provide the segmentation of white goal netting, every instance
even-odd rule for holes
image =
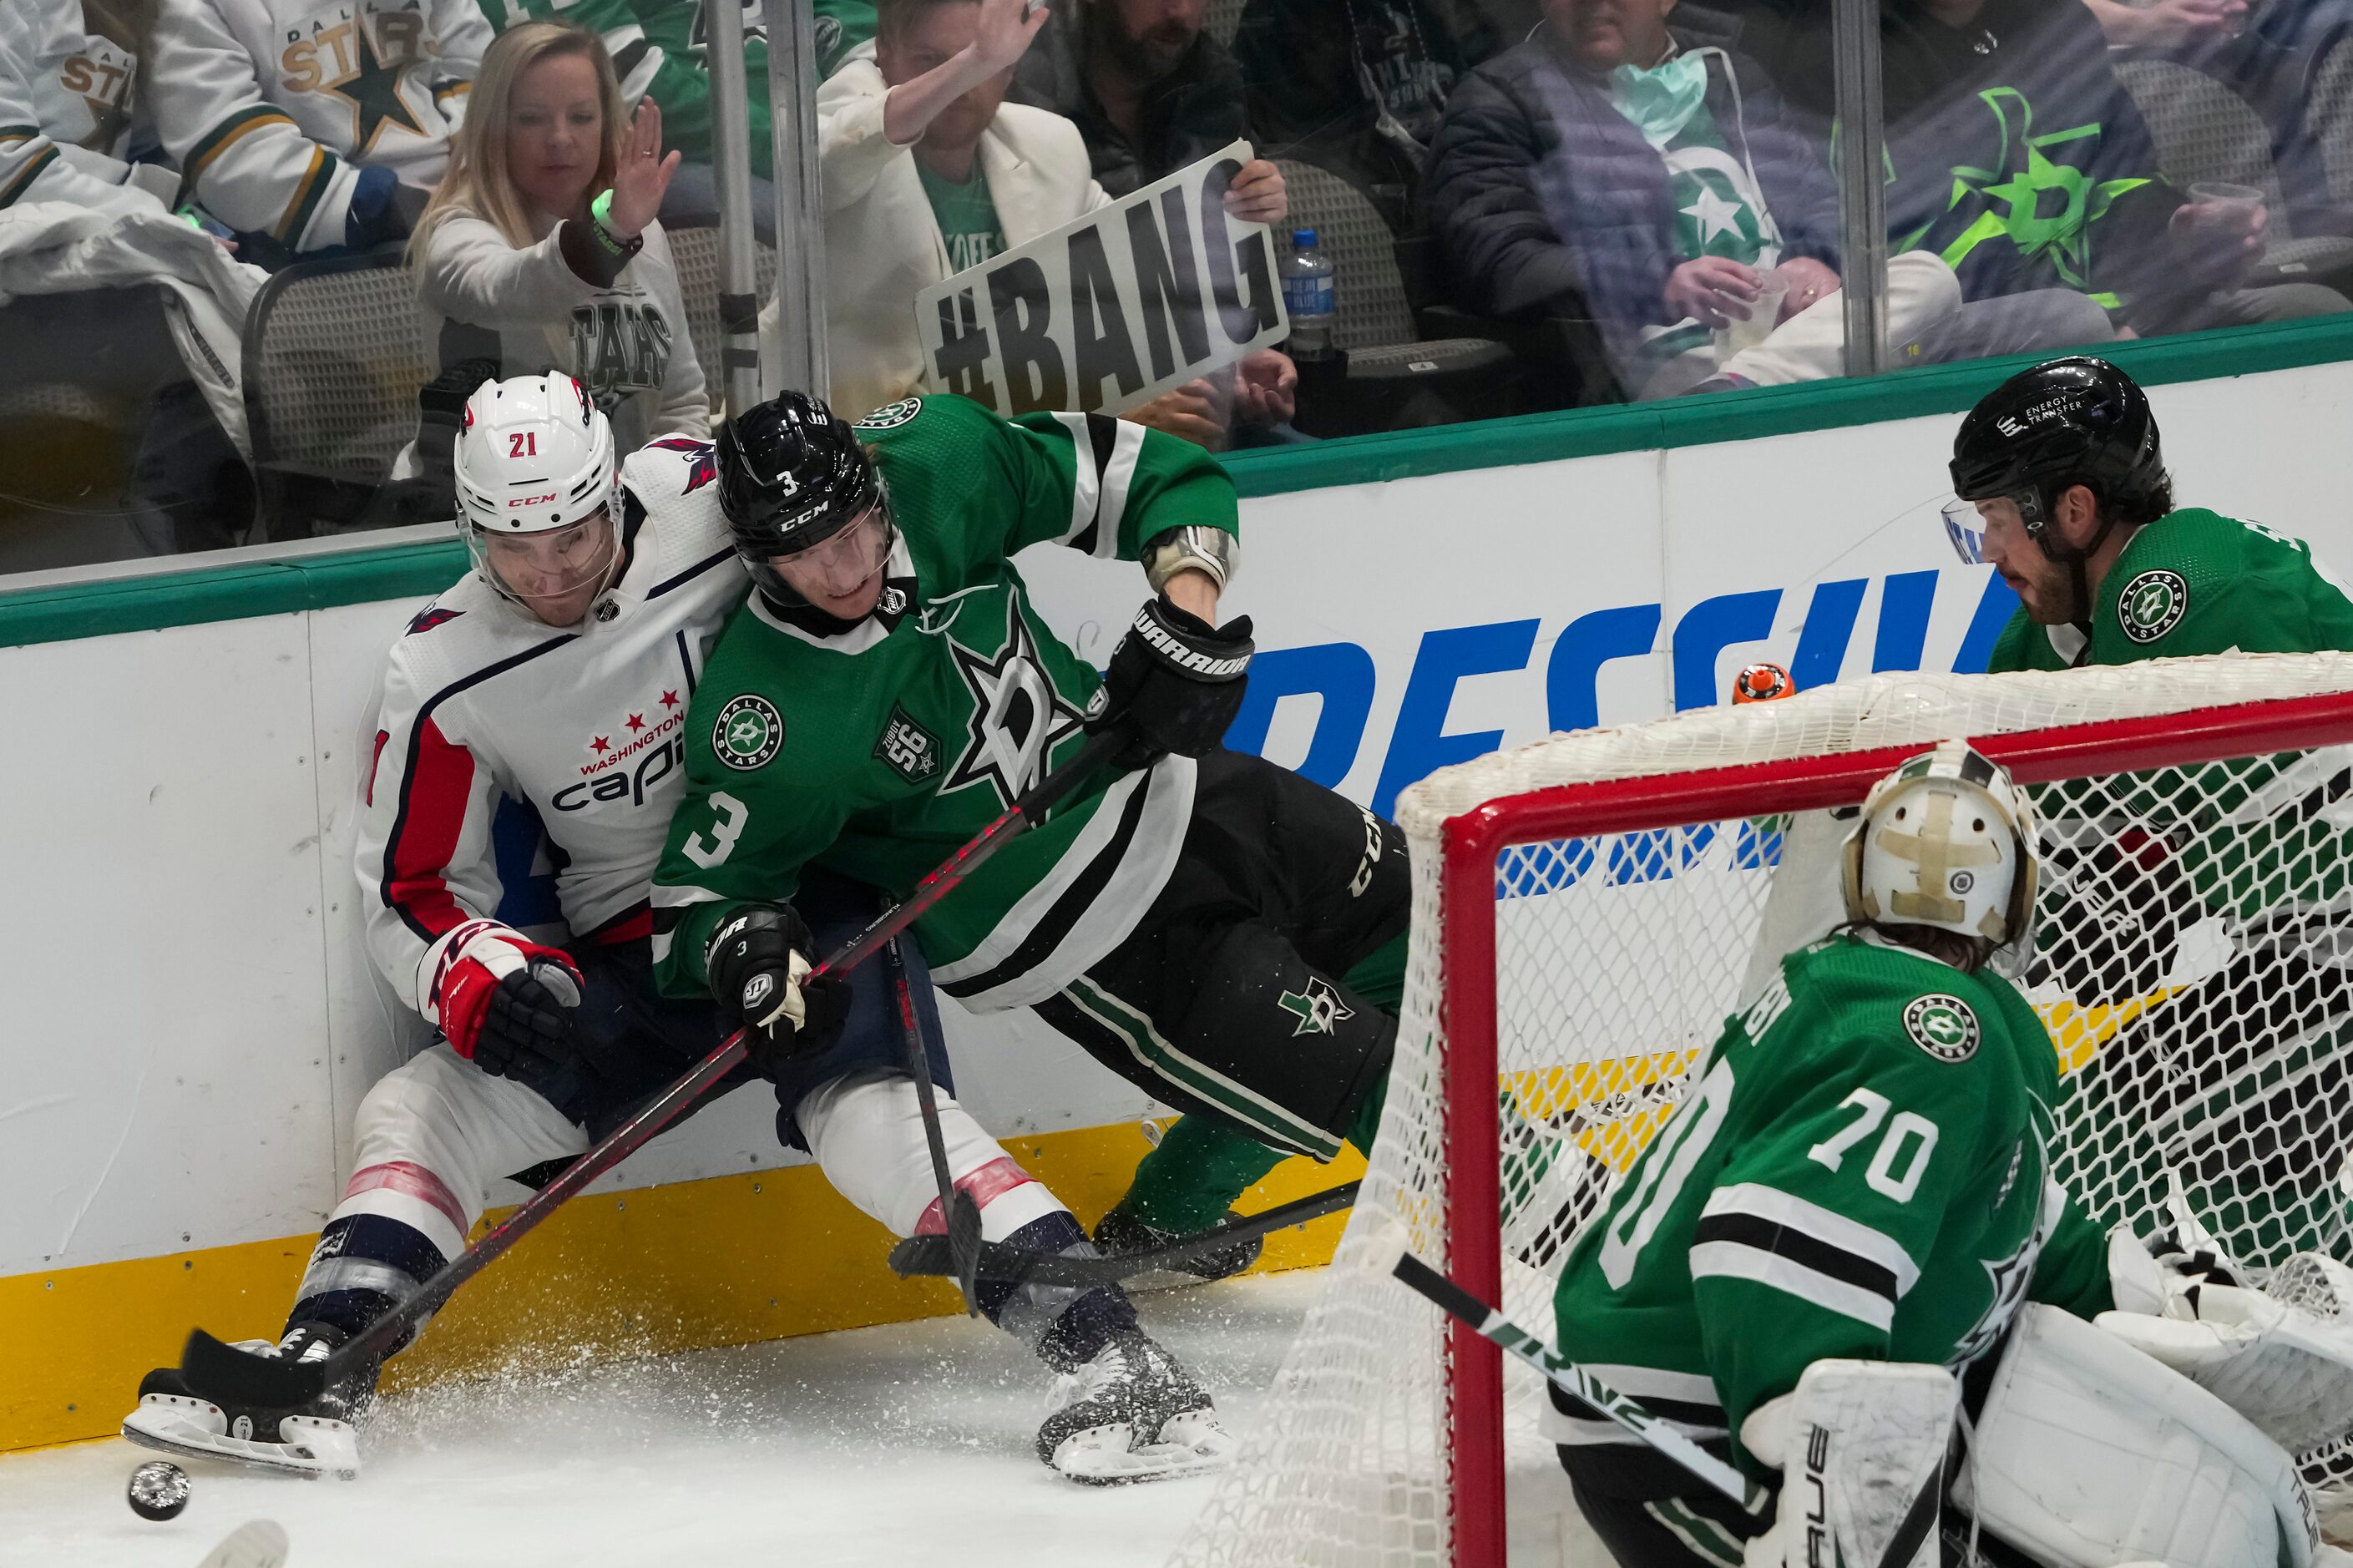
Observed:
[[[2351,1259],[2348,1155],[2353,1153],[2353,702],[2320,717],[2252,705],[2353,691],[2353,656],[2239,656],[2049,674],[1877,677],[1767,703],[1704,710],[1639,726],[1580,732],[1441,771],[1399,801],[1416,874],[1411,952],[1395,1068],[1371,1168],[1326,1284],[1242,1453],[1176,1557],[1182,1565],[1395,1568],[1456,1562],[1450,1483],[1484,1450],[1451,1416],[1461,1408],[1440,1314],[1367,1264],[1398,1231],[1432,1264],[1450,1263],[1449,1176],[1481,1159],[1500,1174],[1501,1211],[1460,1220],[1501,1233],[1504,1308],[1521,1325],[1552,1338],[1551,1289],[1568,1240],[1672,1108],[1685,1073],[1765,964],[1841,919],[1831,846],[1844,826],[1801,795],[1809,760],[1966,736],[2007,736],[2034,757],[2044,866],[2034,957],[2020,980],[2051,1027],[2063,1072],[2058,1172],[2095,1218],[2147,1232],[2190,1218],[2257,1272],[2306,1249]],[[1544,833],[1531,792],[1598,781],[1657,779],[1672,798],[1691,774],[1767,763],[1736,807],[1662,805],[1631,830],[1513,841],[1493,861],[1495,1065],[1449,1073],[1451,1015],[1441,880],[1446,821],[1483,807]],[[1504,1421],[1514,1562],[1555,1563],[1565,1486],[1535,1418],[1544,1397],[1532,1373],[1506,1363]],[[1451,1094],[1493,1095],[1501,1117],[1494,1148],[1448,1151],[1445,1127]],[[2040,731],[2142,719],[2067,751]],[[1858,804],[1870,778],[1846,764],[1841,800]]]

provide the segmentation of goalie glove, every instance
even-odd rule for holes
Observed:
[[[2353,1433],[2353,1324],[2344,1314],[2353,1303],[2353,1272],[2318,1254],[2298,1254],[2274,1274],[2271,1293],[2242,1286],[2226,1259],[2169,1251],[2156,1253],[2121,1226],[2109,1237],[2112,1286],[2118,1310],[2098,1315],[2095,1325],[2209,1390],[2293,1455]]]
[[[1251,620],[1245,616],[1215,628],[1162,595],[1141,606],[1131,627],[1113,650],[1103,690],[1103,709],[1088,721],[1089,734],[1123,725],[1136,738],[1114,763],[1121,769],[1141,768],[1168,752],[1196,758],[1216,749],[1244,700],[1247,667],[1254,652]]]
[[[774,1079],[789,1061],[820,1053],[838,1039],[849,1009],[849,993],[846,983],[836,975],[810,981],[812,936],[798,914],[788,906],[756,904],[741,907],[722,923],[706,948],[706,966],[714,1000],[722,1016],[745,1031],[747,1055],[763,1074]]]
[[[1862,1568],[1936,1568],[1940,1561],[1938,1523],[1946,1488],[1946,1466],[1959,1405],[1958,1386],[1950,1373],[1936,1365],[1825,1359],[1809,1364],[1793,1392],[1758,1406],[1740,1426],[1741,1446],[1752,1458],[1784,1472],[1773,1526],[1746,1543],[1744,1568],[1811,1568],[1836,1563]]]

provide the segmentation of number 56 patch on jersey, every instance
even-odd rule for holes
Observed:
[[[1933,1057],[1951,1064],[1968,1060],[1978,1050],[1981,1030],[1973,1012],[1962,999],[1947,994],[1928,994],[1916,998],[1907,1005],[1903,1016],[1905,1029],[1916,1044]]]
[[[733,770],[751,771],[765,765],[779,752],[786,730],[781,714],[768,700],[756,694],[744,694],[730,700],[721,710],[714,723],[710,743],[718,761]]]

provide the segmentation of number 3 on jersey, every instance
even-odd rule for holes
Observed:
[[[748,819],[748,809],[740,800],[724,791],[713,791],[707,801],[720,814],[708,840],[701,832],[691,834],[681,844],[682,853],[696,865],[705,869],[714,868],[728,859]]]

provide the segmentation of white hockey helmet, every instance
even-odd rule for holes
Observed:
[[[1849,919],[1876,924],[1916,924],[1988,940],[1999,946],[2020,942],[2031,932],[2037,879],[2036,825],[2031,803],[2004,769],[1961,740],[1948,740],[1909,760],[1873,785],[1842,848],[1843,890]]]
[[[520,601],[568,595],[583,584],[547,582],[538,593],[521,592],[492,567],[491,541],[552,533],[603,518],[606,533],[581,564],[600,577],[618,553],[612,510],[619,493],[618,458],[609,422],[579,384],[568,374],[553,373],[484,383],[469,397],[454,446],[453,463],[459,526],[478,570],[506,596]]]

